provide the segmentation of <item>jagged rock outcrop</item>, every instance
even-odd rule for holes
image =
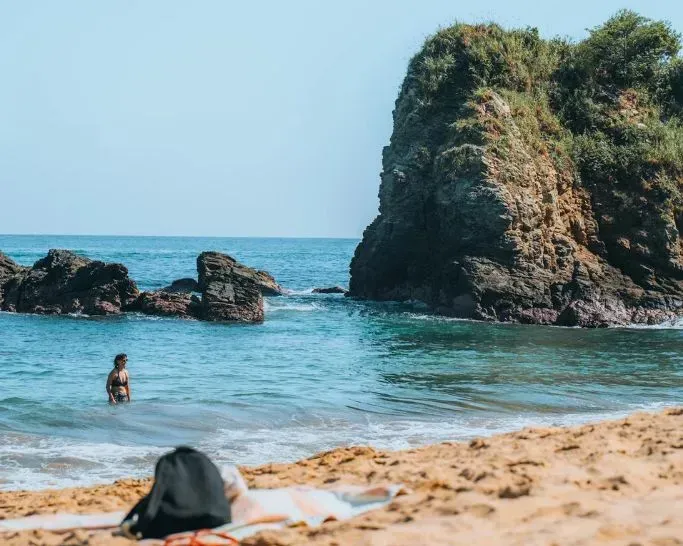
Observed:
[[[134,281],[128,278],[128,272],[124,265],[91,260],[66,250],[50,250],[47,256],[29,268],[20,266],[0,252],[0,310],[23,313],[54,314],[80,313],[90,315],[109,315],[129,311],[151,315],[215,321],[258,323],[264,320],[263,294],[281,294],[282,290],[270,274],[245,266],[229,256],[215,252],[204,252],[197,259],[199,282],[192,279],[179,279],[164,289],[140,293]],[[197,296],[195,292],[201,292],[201,298]]]
[[[208,261],[219,263],[216,267],[228,269],[237,275],[253,280],[257,285],[264,296],[278,296],[284,293],[282,288],[273,277],[268,272],[254,269],[242,264],[228,255],[212,251],[203,253]],[[159,290],[169,293],[181,293],[202,292],[199,282],[191,278],[182,278],[174,281],[168,286]]]
[[[248,267],[238,262],[233,257],[215,252],[204,252],[197,258],[198,280],[190,279],[181,279],[173,282],[170,286],[157,291],[143,293],[129,309],[150,315],[189,318],[210,321],[256,323],[264,320],[263,293],[280,293],[280,287],[269,274]],[[200,292],[202,297],[197,297],[193,292]]]
[[[3,297],[2,310],[27,313],[54,314],[81,313],[91,315],[108,315],[121,313],[124,308],[136,300],[139,293],[135,283],[129,278],[127,269],[121,264],[101,262],[82,257],[66,250],[50,250],[45,258],[38,261],[30,268],[22,268],[3,282],[2,289]]]
[[[0,286],[8,279],[26,269],[15,262],[10,258],[4,254],[5,253],[0,252]]]
[[[25,268],[21,266],[8,257],[4,253],[0,252],[0,309],[2,309],[3,295],[3,287],[11,278],[21,273]]]
[[[283,289],[267,271],[255,270],[254,277],[261,291],[264,296],[279,296],[285,294]]]
[[[198,282],[202,295],[200,307],[200,319],[211,321],[262,322],[264,318],[262,287],[264,275],[239,263],[230,256],[216,252],[203,252],[197,259]]]
[[[0,309],[5,311],[44,314],[80,313],[90,315],[107,315],[130,311],[159,316],[189,318],[213,321],[258,323],[264,320],[263,294],[282,294],[282,289],[270,274],[245,266],[229,256],[215,252],[204,252],[197,259],[199,282],[192,279],[179,279],[164,289],[140,293],[123,265],[91,260],[66,250],[50,250],[45,258],[38,261],[30,268],[20,266],[0,252]],[[195,292],[201,292],[201,298],[197,296]]]
[[[592,327],[632,323],[657,323],[683,315],[683,134],[680,123],[683,106],[683,68],[671,60],[677,51],[670,27],[622,11],[580,45],[543,41],[534,30],[506,31],[495,25],[458,25],[438,32],[411,62],[394,110],[394,131],[383,153],[379,216],[367,228],[351,262],[350,296],[378,300],[421,300],[440,313],[477,319]],[[602,46],[619,35],[637,45],[628,49]]]
[[[281,294],[282,290],[270,274],[250,268],[240,263],[230,256],[216,252],[203,252],[197,259],[198,281],[191,279],[182,279],[173,282],[170,286],[157,291],[143,293],[129,309],[150,315],[192,318],[209,321],[257,323],[264,320],[263,294]],[[193,292],[201,292],[201,297],[196,296]]]

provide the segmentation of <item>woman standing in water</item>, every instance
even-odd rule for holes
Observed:
[[[127,358],[126,354],[120,353],[114,359],[114,367],[108,376],[106,386],[110,404],[115,404],[123,402],[130,402],[130,380],[129,375],[126,369]]]

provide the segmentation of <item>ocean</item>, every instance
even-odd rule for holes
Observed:
[[[683,402],[683,322],[656,327],[589,330],[476,322],[435,317],[418,307],[393,303],[360,302],[338,295],[312,295],[312,288],[348,284],[348,268],[357,239],[287,239],[71,236],[0,236],[0,250],[21,264],[30,265],[52,248],[67,248],[92,258],[124,263],[141,289],[160,288],[176,278],[196,275],[196,256],[205,249],[226,252],[248,265],[269,271],[291,294],[266,299],[266,319],[263,325],[230,325],[131,315],[101,318],[78,316],[53,317],[0,313],[0,488],[6,490],[74,486],[108,482],[123,477],[152,475],[156,457],[178,444],[196,446],[220,463],[253,464],[290,461],[338,446],[363,444],[385,449],[398,449],[449,440],[462,440],[532,425],[562,425],[618,416],[640,409],[654,409]],[[108,406],[104,383],[116,353],[128,353],[132,404]]]

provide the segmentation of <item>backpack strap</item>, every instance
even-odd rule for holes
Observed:
[[[219,544],[230,545],[239,545],[239,540],[233,536],[226,532],[214,531],[210,529],[203,529],[195,532],[191,535],[184,534],[180,536],[176,535],[165,538],[164,546],[218,546]],[[214,541],[207,542],[203,541],[201,537],[217,537],[226,541],[218,543]]]
[[[141,519],[146,522],[152,521],[156,516],[160,507],[164,492],[165,482],[162,477],[167,464],[166,457],[161,457],[158,461],[155,470],[155,479],[149,494],[141,499],[128,514],[121,525],[121,532],[128,538],[135,540],[139,540],[144,538],[144,529],[139,528],[139,523]]]

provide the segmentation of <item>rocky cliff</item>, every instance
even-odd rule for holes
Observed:
[[[366,230],[351,263],[350,295],[369,300],[423,300],[439,313],[475,319],[586,326],[664,321],[683,314],[683,121],[683,63],[678,59],[679,37],[668,25],[622,11],[580,43],[541,39],[534,29],[507,31],[495,25],[457,25],[437,32],[411,61],[394,109],[394,131],[383,153],[379,215]]]

